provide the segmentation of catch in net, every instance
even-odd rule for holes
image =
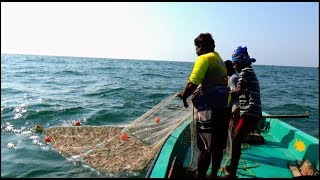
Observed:
[[[44,133],[51,138],[51,147],[64,156],[75,161],[80,162],[92,168],[102,172],[111,173],[123,172],[128,170],[135,171],[139,171],[145,169],[171,133],[186,120],[192,116],[192,107],[185,108],[182,104],[182,102],[175,94],[162,101],[147,112],[124,128],[107,126],[81,126],[59,127],[53,127],[45,129]]]

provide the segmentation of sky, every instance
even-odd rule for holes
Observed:
[[[255,64],[260,65],[300,66],[305,67],[319,67],[319,2],[313,2],[145,2],[76,2],[1,2],[1,54],[25,54],[106,58],[127,59],[157,60],[194,62],[197,57],[193,40],[201,33],[209,32],[214,38],[216,45],[215,51],[219,53],[223,60],[231,59],[232,52],[239,46],[247,46],[250,57],[257,59]]]

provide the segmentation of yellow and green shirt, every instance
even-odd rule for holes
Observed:
[[[191,74],[189,78],[189,81],[196,85],[202,84],[203,83],[211,85],[215,85],[222,84],[225,77],[227,77],[227,71],[224,62],[221,58],[219,54],[216,52],[212,52],[198,56],[197,60],[195,61],[193,69]]]

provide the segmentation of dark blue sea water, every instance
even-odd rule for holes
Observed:
[[[44,136],[32,130],[36,124],[41,124],[45,127],[72,125],[74,121],[79,121],[84,125],[125,125],[133,121],[165,98],[182,90],[193,66],[192,62],[157,61],[66,57],[15,55],[1,54],[1,177],[117,177],[117,175],[99,173],[69,161],[44,143]],[[270,114],[300,114],[308,111],[311,117],[299,119],[295,118],[282,120],[289,124],[319,139],[319,69],[308,67],[288,67],[253,65],[260,82],[263,110]],[[146,172],[130,172],[120,177],[144,176]]]

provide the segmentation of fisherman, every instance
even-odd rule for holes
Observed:
[[[238,82],[239,77],[239,73],[235,70],[233,63],[231,60],[227,60],[223,63],[225,63],[227,69],[228,79],[228,86],[231,91],[235,90],[236,86]],[[239,101],[237,97],[233,97],[235,98],[231,99],[230,105],[232,106],[232,117],[230,121],[230,126],[232,127],[235,120],[236,122],[238,118],[239,120]]]
[[[247,47],[243,47],[239,46],[232,54],[232,60],[235,68],[238,73],[239,71],[239,79],[236,88],[230,92],[233,98],[239,98],[239,102],[240,118],[236,123],[234,132],[232,140],[232,146],[231,163],[226,168],[228,173],[225,177],[235,178],[238,165],[241,154],[241,145],[246,135],[251,132],[257,127],[259,119],[262,117],[262,112],[260,96],[260,89],[258,80],[254,71],[252,65],[256,60],[250,57],[247,51]]]
[[[239,101],[237,97],[231,99],[230,104],[232,108],[231,112],[231,116],[229,124],[228,134],[226,151],[228,160],[231,158],[232,139],[232,135],[234,130],[234,127],[235,121],[236,123],[239,118],[239,113],[240,115],[239,108]],[[235,89],[238,82],[239,77],[239,73],[235,70],[233,63],[231,60],[227,60],[223,62],[225,63],[227,69],[228,81],[228,87],[231,91]]]
[[[195,38],[194,42],[196,49],[196,53],[198,56],[195,62],[191,73],[183,91],[177,95],[182,99],[185,107],[188,107],[187,98],[192,94],[192,102],[197,111],[196,116],[197,124],[196,122],[197,130],[197,145],[199,150],[197,176],[199,178],[205,178],[210,164],[210,160],[212,159],[212,170],[209,176],[212,177],[216,177],[223,157],[223,150],[226,145],[229,119],[225,114],[232,109],[226,110],[228,99],[229,90],[227,87],[227,71],[224,62],[215,50],[215,42],[210,33],[202,33],[197,37]]]

